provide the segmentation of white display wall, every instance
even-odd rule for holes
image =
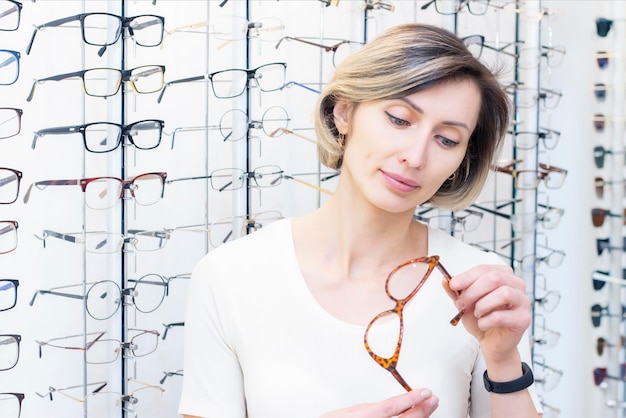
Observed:
[[[198,260],[232,229],[232,239],[241,233],[241,216],[262,224],[311,211],[324,202],[337,180],[317,160],[310,114],[318,92],[333,72],[333,53],[299,41],[280,38],[292,36],[328,46],[342,39],[358,41],[339,48],[352,50],[394,24],[409,22],[433,23],[457,32],[460,36],[483,35],[487,46],[481,59],[504,68],[502,84],[521,82],[532,89],[561,90],[559,106],[546,110],[539,99],[529,107],[516,106],[515,132],[545,127],[562,132],[558,146],[550,151],[540,146],[524,151],[515,149],[509,137],[501,159],[523,158],[526,170],[543,163],[569,170],[563,188],[517,191],[508,174],[494,172],[479,202],[491,210],[510,198],[522,199],[500,213],[542,211],[547,204],[565,210],[558,229],[535,227],[525,233],[515,233],[507,219],[484,212],[479,230],[466,232],[454,227],[457,236],[518,260],[527,255],[542,258],[551,249],[565,252],[565,262],[555,269],[538,260],[534,271],[519,273],[527,280],[529,297],[537,299],[532,336],[539,341],[548,329],[561,334],[557,345],[534,344],[539,391],[547,407],[545,416],[578,417],[621,416],[622,409],[606,406],[606,400],[623,401],[621,382],[607,378],[600,386],[594,385],[593,368],[607,366],[609,376],[619,375],[620,347],[607,347],[601,357],[596,352],[596,339],[601,336],[611,343],[620,342],[621,318],[601,318],[601,327],[592,327],[589,308],[597,302],[615,313],[621,297],[620,281],[595,292],[590,282],[594,269],[621,277],[621,249],[596,256],[596,237],[621,241],[621,218],[609,218],[601,228],[593,228],[589,216],[592,206],[622,211],[621,188],[607,185],[602,201],[594,193],[594,176],[616,179],[612,163],[624,161],[619,152],[607,156],[602,171],[593,165],[593,146],[620,149],[622,129],[617,129],[615,67],[625,53],[618,36],[624,34],[622,1],[492,1],[485,15],[475,16],[465,6],[457,16],[442,16],[425,0],[321,2],[317,0],[183,1],[171,0],[103,1],[24,0],[19,30],[0,33],[0,49],[20,51],[20,75],[15,84],[0,86],[0,106],[23,109],[21,132],[15,137],[0,140],[0,166],[24,172],[17,202],[0,206],[0,219],[19,222],[17,249],[0,256],[0,279],[19,279],[17,306],[0,314],[0,333],[21,335],[20,356],[16,366],[0,373],[0,392],[23,393],[22,417],[174,417],[182,381],[182,339],[188,275]],[[149,206],[138,205],[127,189],[124,200],[107,210],[92,210],[78,184],[32,187],[27,204],[23,200],[31,183],[110,176],[126,179],[148,172],[167,172],[167,180],[210,175],[217,169],[236,168],[248,173],[267,165],[278,166],[285,176],[275,187],[258,187],[252,177],[240,190],[214,190],[210,178],[165,183],[163,198]],[[130,17],[149,13],[165,18],[165,38],[159,47],[144,47],[127,38],[108,47],[100,57],[99,47],[84,44],[78,21],[38,31],[29,54],[25,53],[36,25],[85,12],[104,12]],[[164,121],[162,140],[156,149],[138,150],[129,143],[109,153],[96,154],[85,151],[80,133],[41,135],[32,149],[34,131],[94,122],[111,122],[127,125],[147,118]],[[27,101],[34,80],[97,67],[130,69],[145,65],[164,65],[165,93],[138,94],[124,81],[119,93],[106,99],[86,96],[78,78],[38,83],[32,100]],[[85,296],[94,282],[110,280],[125,290],[150,273],[169,279],[167,296],[154,312],[136,311],[144,297],[154,297],[164,287],[155,285],[122,297],[125,304],[106,320],[94,319],[86,310],[92,301],[41,293],[30,303],[37,291],[73,285],[56,291]],[[172,81],[228,69],[253,69],[269,63],[286,63],[285,87],[264,93],[252,79],[243,94],[231,99],[217,99],[208,81],[168,84]],[[49,235],[43,242],[44,229],[82,239],[82,232],[108,231],[133,239],[132,230],[159,231],[140,239],[167,245],[157,251],[137,251],[130,241],[111,254],[91,253],[85,245]],[[563,64],[551,68],[543,58],[521,70],[512,54],[531,44],[565,48]],[[92,339],[136,342],[135,354],[148,345],[138,334],[150,337],[159,332],[156,351],[138,358],[127,346],[114,361],[97,365],[111,354]],[[598,37],[594,20],[599,16],[616,19],[607,37]],[[227,39],[243,19],[264,25],[232,40]],[[561,301],[553,312],[545,312],[541,301],[549,291],[560,292]],[[595,113],[607,114],[607,128],[602,134],[594,131],[592,120]],[[609,87],[606,101],[596,101],[593,85],[604,81]],[[609,68],[599,70],[594,53],[609,50]],[[133,393],[140,402],[119,404],[120,396]],[[544,383],[561,372],[563,377],[551,391]],[[245,115],[251,123],[233,124],[233,115]],[[98,292],[99,300],[114,301],[115,297]],[[36,341],[81,349],[41,346]],[[288,130],[276,137],[276,126]],[[503,244],[517,237],[513,247]]]

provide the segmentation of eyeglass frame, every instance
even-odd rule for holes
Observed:
[[[336,68],[340,63],[335,63],[336,52],[341,45],[357,44],[364,45],[364,43],[359,41],[355,41],[343,39],[336,40],[338,41],[332,45],[324,45],[317,42],[310,41],[303,37],[298,37],[284,36],[274,45],[277,50],[284,40],[291,41],[295,41],[303,43],[308,45],[315,46],[322,49],[326,52],[333,52],[332,61],[333,67]]]
[[[8,136],[0,137],[0,139],[6,139],[11,138],[18,135],[21,131],[21,125],[23,113],[23,110],[19,108],[4,107],[0,107],[0,110],[11,110],[15,111],[16,114],[18,119],[18,128],[17,132]],[[2,123],[6,123],[10,121],[8,120],[4,122]]]
[[[12,305],[7,308],[0,308],[0,312],[6,311],[12,309],[17,305],[18,293],[18,289],[20,282],[16,279],[0,279],[0,292],[10,290],[11,288],[14,289],[14,295]],[[6,284],[2,285],[3,282],[7,282],[11,284]]]
[[[282,181],[284,171],[279,166],[273,165],[264,165],[255,168],[251,171],[245,171],[239,168],[223,168],[214,170],[207,175],[184,177],[166,180],[164,184],[169,184],[180,181],[210,179],[209,183],[212,189],[221,192],[227,190],[237,190],[242,188],[246,184],[246,180],[253,179],[257,187],[264,188],[278,186]],[[267,174],[275,174],[279,176],[268,185],[260,184],[257,179],[258,171],[256,170],[270,168],[276,171]],[[232,178],[235,173],[238,173],[242,183],[236,187],[232,186],[231,187],[232,181],[221,187],[217,187],[213,183],[213,177],[225,177]],[[228,176],[217,176],[222,172],[226,173],[228,170],[232,173]]]
[[[162,90],[164,85],[164,75],[166,68],[164,65],[143,65],[128,70],[124,70],[108,67],[98,67],[81,70],[69,73],[58,74],[41,79],[35,79],[32,86],[29,94],[25,101],[29,102],[32,101],[37,84],[42,84],[47,81],[60,81],[71,78],[78,77],[81,79],[84,93],[88,96],[105,98],[114,96],[118,93],[123,82],[128,82],[134,91],[138,94],[150,94]],[[98,95],[89,93],[86,88],[85,79],[85,74],[91,71],[101,71],[104,70],[115,72],[120,75],[120,80],[114,92],[106,95]],[[160,87],[156,89],[148,91],[139,91],[136,86],[133,73],[134,71],[149,67],[152,71],[159,70],[161,77]]]
[[[77,244],[85,244],[86,240],[80,236],[94,234],[109,235],[121,238],[117,250],[113,252],[101,252],[85,249],[86,252],[97,254],[110,254],[122,250],[125,244],[132,244],[136,251],[141,251],[146,252],[159,250],[165,248],[165,244],[170,237],[169,232],[162,230],[152,231],[128,229],[128,235],[117,233],[112,233],[104,231],[91,231],[71,233],[62,233],[50,230],[44,229],[41,237],[35,234],[33,235],[43,242],[43,247],[46,248],[46,238],[51,237]],[[159,247],[155,249],[147,250],[138,247],[137,244],[138,241],[137,236],[152,237],[159,239]],[[97,247],[101,248],[104,244]]]
[[[13,251],[17,248],[18,243],[17,234],[17,230],[19,226],[18,222],[13,220],[0,220],[0,227],[3,223],[7,223],[8,225],[0,230],[0,235],[14,231],[15,233],[15,245],[10,249],[6,251],[0,251],[0,254],[6,254]]]
[[[532,172],[537,173],[536,179],[534,187],[528,187],[522,188],[531,190],[537,188],[542,180],[546,188],[555,189],[562,187],[566,177],[568,170],[540,162],[536,170],[518,170],[512,167],[521,162],[521,160],[515,160],[505,166],[497,165],[493,167],[495,171],[510,174],[514,179],[516,188],[521,189],[518,185],[519,173],[528,173]],[[547,179],[550,173],[556,173],[562,175],[562,179],[558,186],[549,187],[546,179]]]
[[[15,11],[18,13],[17,20],[15,28],[8,29],[4,29],[0,28],[0,31],[15,31],[20,28],[19,27],[21,22],[21,14],[23,6],[21,2],[14,0],[3,0],[14,5],[14,8],[7,10],[9,14],[15,12]],[[8,14],[2,14],[1,16],[0,14],[0,19],[8,15]]]
[[[0,368],[0,371],[5,371],[13,369],[19,361],[20,353],[21,352],[20,345],[22,336],[18,334],[0,334],[0,345],[9,344],[15,343],[17,347],[17,355],[13,364],[8,367],[4,368]],[[7,337],[11,341],[6,342],[1,340],[2,337]]]
[[[60,134],[58,135],[79,133],[82,135],[84,146],[87,151],[94,153],[101,153],[112,152],[124,143],[123,138],[127,138],[132,145],[141,150],[148,150],[157,148],[160,144],[165,123],[163,120],[155,119],[146,119],[124,125],[111,122],[93,122],[79,125],[54,127],[41,129],[34,132],[34,137],[31,147],[34,151],[38,138],[43,136],[53,134]],[[120,128],[120,135],[116,145],[111,149],[104,151],[98,151],[92,150],[87,146],[86,129],[94,125],[108,125]],[[149,147],[140,147],[134,142],[130,132],[134,126],[147,122],[152,122],[158,125],[159,137],[156,145]]]
[[[39,25],[34,25],[34,30],[29,43],[26,49],[26,54],[29,55],[37,33],[42,30],[49,27],[57,27],[64,24],[78,20],[80,24],[82,38],[84,43],[90,45],[99,46],[103,47],[98,52],[98,56],[103,56],[107,46],[115,44],[120,38],[125,27],[127,29],[137,45],[147,47],[156,47],[162,43],[164,34],[164,17],[152,14],[146,14],[129,17],[126,17],[104,12],[91,12],[89,13],[83,13],[58,19]],[[85,18],[93,15],[103,15],[119,19],[120,24],[119,29],[113,41],[108,43],[102,44],[88,42],[85,35]],[[130,23],[134,20],[141,17],[153,17],[160,22],[161,30],[161,34],[159,42],[153,45],[146,45],[136,42],[134,37],[133,28],[130,27]]]
[[[17,68],[16,74],[14,79],[10,82],[6,83],[0,83],[0,85],[6,86],[15,84],[19,78],[20,73],[21,69],[20,63],[21,53],[18,51],[6,49],[0,49],[0,52],[6,52],[13,57],[0,63],[0,68],[10,65],[14,61],[16,62]]]
[[[284,85],[287,63],[283,62],[275,62],[273,63],[267,63],[252,69],[245,69],[235,68],[216,71],[211,73],[174,80],[164,83],[160,93],[157,99],[157,103],[160,103],[168,86],[183,83],[208,80],[211,85],[212,90],[216,98],[224,99],[237,97],[243,94],[249,86],[249,82],[252,78],[256,80],[257,87],[263,92],[269,92],[281,90]],[[247,79],[243,89],[240,93],[234,95],[224,96],[217,95],[215,89],[213,82],[214,76],[218,74],[233,71],[245,71],[247,74]],[[258,82],[256,75],[257,71],[268,66],[278,66],[283,66],[283,82],[280,87],[273,89],[264,89]]]
[[[21,181],[23,174],[22,172],[18,170],[5,167],[0,167],[0,171],[5,170],[13,173],[16,177],[10,178],[0,179],[0,187],[4,186],[10,182],[17,181],[16,193],[14,199],[6,202],[0,201],[0,204],[11,204],[18,200],[17,199],[19,195]]]
[[[404,319],[403,312],[404,308],[419,291],[436,267],[448,282],[453,278],[440,263],[438,254],[433,256],[421,257],[408,260],[395,267],[388,275],[385,282],[385,291],[388,298],[395,302],[395,307],[379,313],[371,320],[366,328],[364,335],[364,341],[365,349],[375,362],[391,373],[396,380],[407,392],[412,390],[411,387],[400,374],[396,368],[398,362],[403,339],[404,325]],[[399,331],[398,338],[395,350],[392,356],[387,358],[375,354],[369,344],[368,339],[369,332],[373,324],[380,318],[390,314],[394,314],[398,316],[399,322]],[[416,286],[407,296],[402,299],[398,299],[390,293],[389,286],[390,280],[397,271],[404,267],[416,263],[424,263],[429,266],[423,277]],[[464,311],[460,311],[450,322],[451,326],[456,326],[460,321]]]
[[[121,186],[120,191],[119,200],[124,200],[124,190],[129,190],[136,203],[143,206],[149,206],[158,202],[158,200],[149,204],[144,204],[137,202],[135,194],[134,186],[136,186],[135,181],[146,176],[155,176],[161,179],[161,188],[160,199],[162,199],[164,195],[164,191],[167,173],[163,172],[151,172],[149,173],[143,173],[132,177],[128,179],[124,179],[108,176],[94,177],[90,178],[72,179],[44,180],[31,183],[24,196],[23,201],[24,205],[28,203],[30,198],[30,193],[33,187],[43,190],[46,186],[58,185],[62,186],[69,185],[79,185],[84,193],[86,193],[86,189],[89,184],[100,180],[115,180],[119,181]],[[103,208],[91,208],[96,210],[103,209],[109,209],[114,206]],[[90,206],[86,203],[89,208]]]
[[[0,396],[5,395],[7,395],[12,396],[16,398],[18,402],[18,413],[16,417],[14,418],[20,418],[21,414],[23,399],[24,401],[25,396],[23,393],[3,392],[1,394],[0,392]]]

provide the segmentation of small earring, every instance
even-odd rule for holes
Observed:
[[[345,140],[346,138],[345,134],[341,133],[339,133],[338,138],[337,140],[341,148],[343,148],[345,144]]]
[[[453,173],[449,176],[447,180],[450,181],[454,180],[456,177],[456,172]]]

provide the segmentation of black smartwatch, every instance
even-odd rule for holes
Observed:
[[[505,394],[517,392],[527,388],[534,383],[534,377],[531,369],[525,362],[521,362],[523,375],[521,377],[511,381],[505,382],[495,382],[489,379],[486,369],[483,375],[484,384],[487,391],[499,394]]]

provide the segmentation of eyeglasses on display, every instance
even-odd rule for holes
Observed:
[[[538,375],[535,379],[535,383],[540,384],[545,392],[554,390],[558,385],[563,375],[563,371],[549,366],[542,362],[534,361],[535,369]]]
[[[15,250],[17,247],[18,241],[17,230],[19,225],[17,221],[9,220],[0,220],[0,254],[5,254]]]
[[[599,101],[603,101],[606,99],[607,93],[607,88],[606,84],[602,83],[595,83],[593,89],[595,98]]]
[[[134,91],[139,94],[147,94],[154,93],[161,90],[164,85],[164,78],[165,66],[161,65],[146,65],[127,70],[123,70],[111,68],[94,68],[56,75],[40,79],[35,79],[26,101],[30,102],[33,98],[35,91],[37,85],[42,84],[48,81],[60,81],[68,79],[81,78],[84,93],[89,96],[106,98],[117,94],[124,80],[128,82]]]
[[[469,209],[465,209],[458,212],[434,215],[429,216],[426,214],[435,208],[428,208],[424,210],[418,210],[413,216],[414,219],[425,222],[432,227],[439,227],[443,224],[449,224],[451,229],[455,230],[459,229],[465,232],[470,232],[475,230],[479,227],[484,214],[481,212]]]
[[[19,193],[22,176],[22,172],[14,169],[0,167],[0,204],[10,204],[16,201]]]
[[[289,81],[285,83],[285,85],[280,89],[289,88],[293,86],[296,86],[317,94],[321,94],[320,90],[316,89],[315,89],[304,83],[300,83],[295,81]],[[315,83],[315,85],[319,85],[319,83]]]
[[[545,295],[539,298],[535,298],[535,302],[538,306],[542,307],[545,312],[553,312],[559,304],[561,297],[561,292],[554,290],[552,290],[545,293]]]
[[[63,240],[67,242],[78,244],[83,244],[86,252],[98,254],[112,254],[122,250],[125,244],[132,245],[136,251],[145,252],[163,249],[170,237],[169,233],[163,230],[157,231],[149,231],[129,230],[127,235],[102,231],[97,231],[62,233],[50,230],[44,230],[42,236],[34,235],[43,242],[44,249],[46,246],[46,240],[51,237]],[[125,253],[130,250],[124,249]]]
[[[0,85],[11,85],[15,83],[19,77],[20,71],[20,60],[21,54],[17,51],[4,49],[0,49]]]
[[[619,247],[611,245],[609,238],[596,238],[596,244],[597,256],[601,256],[605,250],[611,251],[616,250],[626,251],[626,237],[624,237],[622,247]]]
[[[602,356],[605,348],[620,348],[625,346],[626,342],[626,338],[625,336],[621,336],[620,338],[620,342],[618,344],[614,344],[610,343],[603,337],[598,337],[596,341],[596,350],[598,354],[598,355]]]
[[[438,256],[428,256],[409,260],[395,267],[389,274],[385,283],[385,291],[387,295],[395,304],[395,308],[378,313],[367,326],[364,336],[364,344],[367,351],[377,364],[389,371],[405,390],[410,391],[411,387],[401,375],[397,369],[402,344],[404,328],[404,308],[418,292],[436,267],[446,280],[451,280],[451,276],[441,264]],[[387,328],[390,324],[386,319],[392,319],[394,328],[398,333],[397,342],[382,341],[377,332],[381,319]],[[457,325],[464,313],[460,312],[449,322],[453,325]],[[376,353],[387,353],[380,355]]]
[[[243,94],[249,85],[250,80],[254,80],[257,87],[263,92],[270,92],[279,90],[284,86],[287,63],[268,63],[252,69],[228,69],[202,75],[184,78],[171,81],[165,83],[157,100],[160,103],[167,88],[177,84],[200,81],[208,81],[216,98],[224,99],[237,97]]]
[[[527,150],[536,148],[540,139],[544,149],[551,150],[555,149],[559,141],[561,132],[547,128],[540,128],[540,132],[524,131],[516,131],[510,132],[514,140],[514,146],[519,149]]]
[[[44,393],[36,392],[37,395],[42,398],[49,398],[50,402],[54,400],[53,394],[56,393],[61,395],[67,398],[75,401],[81,403],[85,402],[86,398],[82,397],[75,396],[68,393],[70,391],[76,390],[80,390],[84,391],[86,387],[87,388],[96,387],[93,390],[89,389],[89,394],[97,393],[107,386],[107,382],[101,381],[103,382],[90,382],[85,384],[75,385],[65,387],[61,388],[56,388],[52,386],[49,386],[48,391]]]
[[[552,348],[557,345],[561,335],[560,332],[548,329],[543,329],[542,333],[537,336],[533,336],[533,342],[538,345],[544,348]]]
[[[385,10],[390,12],[394,12],[395,11],[395,7],[393,4],[380,1],[381,0],[364,0],[364,4],[365,3],[362,7],[362,9],[366,11],[377,10]]]
[[[601,17],[596,19],[596,31],[598,36],[601,37],[606,37],[608,34],[611,28],[612,28],[613,20]]]
[[[622,312],[620,316],[620,314],[616,314],[610,313],[608,306],[603,306],[598,303],[591,305],[591,315],[592,325],[597,328],[601,325],[601,321],[602,317],[608,317],[621,318],[622,322],[626,317],[626,306],[621,307]]]
[[[79,22],[83,41],[89,45],[101,46],[98,55],[102,56],[106,50],[106,47],[116,43],[120,38],[124,29],[128,31],[129,36],[138,46],[151,47],[158,46],[163,41],[164,25],[164,18],[156,15],[142,15],[130,17],[124,17],[108,13],[83,13],[54,20],[40,25],[36,25],[26,51],[27,55],[30,53],[37,33],[45,28],[58,27],[75,21]]]
[[[591,214],[592,222],[595,227],[599,227],[603,225],[605,220],[607,217],[624,218],[624,225],[626,225],[626,209],[624,209],[623,214],[617,214],[613,213],[608,210],[600,208],[591,208]]]
[[[117,339],[99,339],[92,344],[90,348],[86,351],[86,362],[89,364],[106,364],[114,362],[120,357],[121,352],[124,358],[131,356],[135,358],[146,356],[156,351],[160,334],[155,330],[144,330],[131,328],[127,330],[130,338],[127,342],[123,342]]]
[[[16,366],[18,362],[20,354],[20,349],[21,335],[11,334],[0,334],[0,371],[4,371],[9,370]]]
[[[15,31],[19,28],[20,24],[22,7],[23,7],[21,2],[13,0],[0,0],[0,31]]]
[[[523,256],[520,262],[521,271],[530,272],[536,271],[540,264],[542,263],[551,268],[558,268],[562,263],[566,254],[561,250],[555,250],[538,244],[537,247],[547,249],[546,253],[542,255],[530,254]]]
[[[6,418],[20,418],[21,415],[22,403],[25,396],[23,393],[8,393],[0,393],[0,409]]]
[[[172,322],[174,323],[163,324],[164,328],[162,339],[165,340],[169,330],[175,327],[184,327],[185,323],[186,322]]]
[[[608,374],[608,369],[605,367],[597,367],[593,369],[594,382],[596,386],[599,386],[608,379],[622,381],[626,381],[626,363],[620,364],[620,369],[619,376],[613,376]]]
[[[167,379],[168,378],[174,376],[178,376],[182,377],[183,375],[184,370],[182,369],[177,369],[179,370],[171,371],[163,371],[164,375],[160,380],[159,382],[162,386]]]
[[[134,379],[128,379],[128,386],[134,386],[129,392],[124,394],[117,392],[104,391],[104,390],[88,394],[87,398],[88,408],[88,417],[103,418],[102,411],[108,411],[112,408],[121,409],[137,417],[143,417],[158,416],[159,409],[162,405],[162,395],[165,390],[160,386],[138,381]]]
[[[118,148],[123,142],[124,138],[128,139],[130,144],[141,150],[149,150],[158,147],[161,141],[164,124],[164,120],[151,119],[147,119],[124,125],[108,122],[94,122],[80,125],[70,126],[64,126],[42,129],[35,132],[31,148],[35,149],[38,138],[48,135],[58,135],[81,134],[84,146],[87,151],[94,153],[103,153],[110,152]]]
[[[284,36],[276,43],[275,47],[277,50],[284,41],[295,41],[304,44],[320,48],[326,52],[332,53],[332,63],[335,68],[353,51],[350,45],[357,45],[361,46],[365,44],[358,41],[354,41],[342,39],[326,39],[334,43],[331,45],[326,45],[314,42],[314,38],[296,37]],[[345,47],[341,48],[343,45],[347,45]]]
[[[15,307],[17,303],[19,280],[15,279],[0,279],[0,312],[9,310]]]
[[[609,54],[605,51],[597,51],[595,55],[596,61],[597,64],[599,69],[603,70],[608,68],[609,62]]]
[[[513,176],[515,189],[526,190],[536,189],[542,181],[544,186],[549,189],[557,189],[563,186],[567,173],[567,170],[554,166],[549,165],[544,163],[540,163],[537,170],[518,170],[513,167],[522,161],[516,160],[506,165],[497,165],[494,167],[495,171],[509,174]]]
[[[215,49],[220,49],[232,42],[242,40],[249,38],[258,39],[262,41],[276,42],[281,38],[285,27],[283,23],[279,18],[273,17],[262,17],[254,21],[249,21],[242,17],[238,16],[219,16],[214,19],[209,21],[203,21],[189,24],[170,29],[166,29],[163,41],[161,45],[161,50],[165,45],[165,40],[176,33],[205,34],[211,35],[216,39],[222,41]]]
[[[218,191],[236,190],[242,188],[248,179],[253,179],[257,187],[270,187],[277,186],[281,183],[283,176],[283,171],[278,166],[270,165],[266,165],[255,168],[252,172],[245,172],[241,169],[235,168],[227,168],[214,170],[209,175],[205,175],[172,179],[167,180],[166,184],[176,183],[175,182],[191,180],[209,179],[211,188]]]
[[[254,232],[276,221],[284,218],[283,214],[279,211],[275,210],[269,210],[267,211],[253,213],[242,216],[226,217],[213,222],[209,226],[209,242],[212,247],[216,248],[225,243],[237,238]]]
[[[605,132],[604,131],[605,127],[607,118],[602,114],[595,114],[592,121],[593,121],[593,126],[595,131],[599,133]]]
[[[497,47],[491,45],[486,41],[484,36],[476,34],[477,35],[470,35],[461,39],[471,54],[478,59],[482,57],[483,50],[486,49],[496,52],[494,53],[505,55],[517,59],[519,54],[512,53],[506,50],[520,43],[521,42],[513,42],[503,43],[502,46]]]
[[[519,213],[515,213],[511,214],[502,212],[501,209],[519,201],[511,200],[497,205],[492,209],[487,207],[483,204],[473,204],[470,206],[490,214],[504,218],[510,221],[514,232],[529,232],[536,229],[536,225],[540,225],[545,229],[553,229],[557,227],[564,213],[563,209],[543,204],[538,204],[539,209],[535,212]]]
[[[626,276],[626,268],[624,268],[622,272],[622,277],[621,279],[610,276],[610,271],[594,270],[592,277],[592,282],[594,290],[600,290],[604,287],[607,282],[613,283],[621,285],[625,284]]]
[[[566,53],[566,49],[562,46],[542,45],[539,47],[524,47],[519,49],[518,54],[518,67],[527,70],[537,69],[540,63],[542,58],[544,58],[546,63],[549,68],[559,67],[563,63]]]
[[[621,184],[624,186],[624,190],[626,193],[626,182],[624,181],[612,181],[606,180],[600,176],[596,176],[594,179],[594,183],[596,195],[601,200],[604,196],[604,192],[605,186],[616,184]]]
[[[466,6],[470,14],[480,16],[485,14],[490,4],[490,0],[430,0],[421,7],[422,10],[427,10],[433,3],[437,13],[444,15],[451,15],[459,13]]]
[[[60,337],[51,338],[47,340],[34,340],[38,344],[39,352],[39,358],[43,358],[43,347],[50,347],[59,349],[72,350],[86,351],[90,349],[96,341],[100,340],[106,333],[106,331],[102,331],[98,332],[93,332]],[[81,344],[85,341],[87,342],[83,345],[76,345]],[[78,341],[75,344],[74,341]]]
[[[600,145],[594,147],[593,151],[594,163],[598,169],[604,168],[605,156],[608,155],[623,154],[625,151],[616,151],[607,149]]]
[[[18,135],[21,131],[21,122],[23,113],[23,109],[13,108],[0,107],[0,139],[5,139],[13,137]]]
[[[114,177],[99,177],[65,180],[45,180],[32,183],[27,190],[23,198],[24,203],[28,203],[30,198],[30,194],[33,188],[42,190],[49,186],[58,186],[79,185],[85,194],[85,204],[90,208],[98,210],[108,209],[114,207],[120,199],[124,198],[124,190],[129,190],[133,199],[138,205],[145,206],[153,205],[163,198],[164,192],[164,186],[167,173],[163,172],[155,172],[141,174],[126,180]]]

